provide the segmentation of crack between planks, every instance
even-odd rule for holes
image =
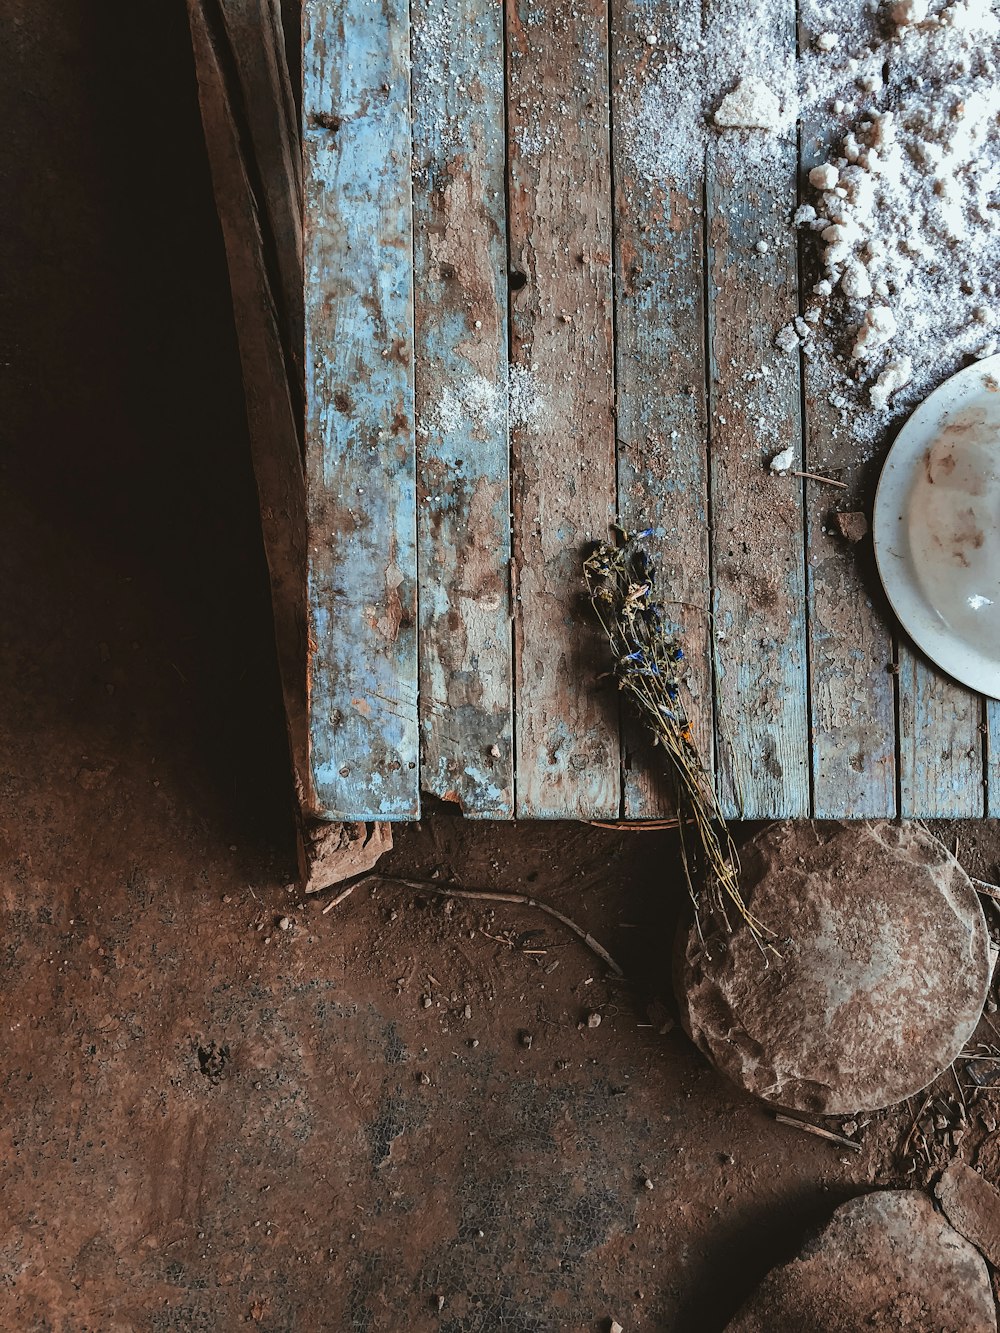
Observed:
[[[422,812],[424,749],[424,731],[421,721],[421,627],[420,604],[421,570],[420,566],[419,461],[416,427],[416,414],[418,401],[417,378],[415,304],[416,220],[414,206],[413,176],[414,138],[413,48],[413,0],[409,0],[407,8],[407,109],[410,149],[410,169],[406,176],[408,181],[410,290],[409,298],[410,356],[412,402],[413,410],[411,455],[413,464],[413,517],[415,659],[415,712],[417,768],[413,818],[419,820]]]
[[[506,271],[504,275],[507,316],[506,380],[504,385],[508,459],[507,482],[509,542],[507,593],[509,601],[510,679],[511,814],[516,821],[519,811],[518,772],[518,675],[519,661],[517,627],[517,607],[518,587],[515,538],[515,496],[514,492],[515,454],[513,435],[510,424],[510,371],[513,360],[514,338],[512,294],[509,280],[513,258],[511,250],[511,202],[510,103],[511,73],[509,19],[509,6],[517,0],[504,0],[501,30],[503,77],[504,165],[503,179]]]
[[[620,250],[617,199],[617,180],[615,146],[614,84],[615,34],[615,0],[607,0],[606,13],[606,66],[608,101],[608,152],[611,201],[610,221],[612,262],[610,268],[611,302],[611,386],[614,453],[614,502],[616,523],[621,526],[623,515],[619,442],[618,305],[619,294],[618,269]],[[619,766],[619,791],[618,808],[619,818],[624,820],[628,816],[626,767],[627,749],[623,700],[620,691],[616,694]]]
[[[724,805],[722,723],[715,612],[717,592],[716,581],[715,532],[712,456],[713,433],[712,350],[714,327],[714,307],[712,299],[710,215],[712,195],[709,171],[710,149],[706,148],[703,158],[701,201],[704,319],[703,324],[704,336],[705,452],[706,458],[705,481],[706,515],[708,527],[709,601],[707,622],[709,671],[713,725],[712,738],[715,789],[720,805]]]
[[[817,764],[819,760],[813,688],[814,667],[812,638],[814,621],[812,611],[814,592],[810,553],[812,526],[812,514],[809,506],[808,481],[804,475],[800,480],[802,513],[803,589],[805,598],[804,637],[807,732],[807,771],[809,816],[816,818]],[[800,344],[798,359],[800,451],[803,473],[811,469],[811,463],[807,461],[810,437],[807,403],[806,361],[804,351]],[[796,309],[801,320],[805,315],[803,237],[793,222],[796,266]],[[796,121],[795,186],[796,209],[802,204],[803,146],[802,122],[800,118]],[[802,56],[801,0],[795,2],[796,65]]]

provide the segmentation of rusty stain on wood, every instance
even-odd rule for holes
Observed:
[[[415,0],[412,8],[415,208],[415,326],[419,548],[421,785],[438,797],[457,802],[468,816],[513,816],[512,663],[509,580],[510,541],[503,16],[494,0]]]
[[[512,429],[514,549],[518,586],[515,608],[518,814],[525,817],[597,817],[618,815],[620,794],[617,696],[605,697],[595,690],[596,677],[607,667],[581,595],[580,553],[583,542],[606,535],[617,510],[613,408],[611,220],[607,7],[603,0],[565,1],[542,8],[530,0],[507,0],[510,248],[512,359],[538,392],[537,411]]]

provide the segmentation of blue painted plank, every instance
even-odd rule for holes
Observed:
[[[1000,818],[1000,700],[986,700],[987,753],[988,764],[986,778],[987,804],[986,813],[991,818]]]
[[[794,134],[722,133],[709,148],[707,174],[710,383],[709,387],[717,766],[720,799],[729,818],[803,817],[810,814],[810,794],[803,499],[798,480],[769,473],[769,458],[790,445],[801,460],[800,375],[797,360],[774,349],[774,332],[793,318],[798,310],[796,241],[788,225],[797,194],[797,147]],[[766,11],[776,39],[795,49],[795,8],[789,1]],[[754,150],[748,153],[744,137],[754,135]]]
[[[899,645],[899,698],[901,814],[904,818],[946,818],[983,817],[985,810],[983,752],[983,699],[942,675],[907,644]]]
[[[890,667],[894,659],[893,633],[884,602],[876,606],[868,586],[876,581],[870,541],[854,547],[837,534],[831,512],[870,512],[872,478],[850,427],[829,400],[843,376],[821,347],[804,364],[806,470],[840,480],[848,489],[837,490],[813,481],[805,482],[808,563],[810,694],[814,817],[823,819],[889,817],[896,814],[897,752],[895,693]],[[813,166],[837,156],[838,143],[831,141],[831,118],[816,115],[801,124],[801,180]],[[853,0],[839,19],[841,30],[876,41],[880,16],[863,0]],[[829,16],[822,1],[803,7],[801,39],[803,48],[829,27]],[[802,313],[810,307],[810,287],[821,275],[807,266]],[[814,244],[804,257],[805,265],[814,267],[819,250]]]
[[[315,0],[304,9],[303,108],[305,206],[306,454],[309,523],[310,705],[311,760],[317,795],[328,817],[344,819],[413,819],[419,815],[416,568],[408,5],[405,0],[382,0],[377,6],[354,0]]]
[[[510,540],[503,12],[495,0],[414,0],[411,16],[413,40],[415,344],[418,472],[421,788],[458,803],[466,816],[500,818],[513,816],[512,645],[509,572]]]
[[[633,530],[656,529],[648,544],[657,562],[661,594],[685,649],[692,727],[703,758],[710,769],[714,763],[709,605],[707,414],[706,410],[703,192],[704,164],[700,156],[670,177],[649,168],[649,101],[660,96],[658,55],[646,41],[649,31],[671,34],[671,41],[696,43],[701,34],[701,11],[682,0],[655,0],[642,5],[614,5],[612,15],[613,156],[615,185],[616,284],[615,327],[619,509],[624,526]],[[624,816],[637,820],[671,813],[674,792],[661,755],[642,726],[626,713],[623,719]]]
[[[511,338],[516,410],[512,421],[515,599],[517,806],[522,817],[614,818],[620,809],[618,696],[595,689],[595,680],[607,667],[607,655],[581,597],[581,550],[586,542],[606,535],[616,507],[613,399],[611,217],[607,0],[579,0],[572,6],[542,7],[533,0],[507,0],[510,264],[519,277],[512,285]]]

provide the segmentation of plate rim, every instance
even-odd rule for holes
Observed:
[[[921,401],[902,425],[886,455],[877,483],[872,516],[873,545],[878,572],[886,597],[901,627],[921,652],[949,676],[978,693],[992,699],[1000,699],[1000,662],[969,646],[943,626],[936,632],[935,618],[937,614],[912,575],[912,563],[892,549],[905,518],[898,512],[902,493],[913,483],[913,466],[954,407],[957,394],[965,397],[970,387],[990,393],[986,381],[991,376],[1000,383],[1000,354],[975,362],[957,371]]]

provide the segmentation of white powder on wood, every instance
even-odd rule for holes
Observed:
[[[993,0],[869,0],[801,0],[800,15],[805,35],[798,57],[773,0],[752,0],[742,8],[723,0],[705,11],[704,32],[697,7],[683,7],[677,25],[649,47],[647,26],[636,29],[636,67],[615,90],[615,114],[625,152],[640,181],[684,190],[697,200],[707,152],[716,141],[735,141],[750,165],[767,169],[768,141],[790,144],[797,119],[821,132],[830,147],[809,176],[804,202],[787,222],[804,231],[807,260],[820,265],[802,300],[812,339],[805,347],[794,323],[776,334],[777,347],[819,357],[844,427],[849,425],[864,445],[879,439],[889,414],[902,414],[963,364],[996,348],[1000,316],[996,285],[1000,271],[1000,25]],[[759,238],[775,250],[784,245],[780,225]],[[767,254],[751,237],[753,254]],[[972,311],[986,310],[985,325]]]
[[[774,92],[758,78],[747,77],[740,80],[736,87],[723,98],[713,117],[715,124],[721,128],[757,128],[771,130],[778,129],[781,124],[781,104]]]
[[[486,439],[503,432],[536,424],[545,411],[545,400],[536,376],[525,367],[510,365],[508,369],[508,381],[505,395],[503,386],[480,375],[470,375],[456,384],[444,386],[439,400],[422,413],[417,424],[417,434],[422,438],[445,436],[462,432],[479,439]]]
[[[888,69],[888,79],[865,110],[845,107],[831,160],[808,173],[814,192],[808,213],[801,208],[793,221],[798,227],[813,228],[813,214],[830,222],[821,232],[824,286],[812,289],[823,309],[833,366],[839,364],[849,398],[858,376],[863,394],[854,396],[875,411],[856,417],[856,433],[871,440],[888,410],[908,409],[985,345],[980,318],[997,323],[995,275],[1000,267],[1000,23],[989,0],[960,0],[931,8],[921,0],[900,0],[885,7],[892,22],[882,45],[873,47]]]

